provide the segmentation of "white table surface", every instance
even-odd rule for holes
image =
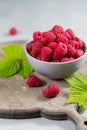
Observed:
[[[31,39],[32,37],[32,33],[37,30],[44,31],[51,28],[53,25],[57,24],[62,25],[65,29],[68,28],[72,28],[75,32],[80,38],[84,39],[85,42],[87,42],[87,0],[0,0],[0,42],[7,41],[25,39]],[[75,130],[75,124],[70,120],[59,121],[49,120],[44,118],[26,119],[15,120],[13,119],[4,119],[0,118],[0,130]],[[16,26],[18,29],[20,33],[18,35],[14,36],[9,36],[8,33],[9,28],[13,26]],[[82,116],[87,117],[87,109],[82,115]]]

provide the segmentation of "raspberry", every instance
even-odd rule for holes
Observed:
[[[47,47],[43,47],[41,51],[41,60],[45,61],[49,61],[51,59],[52,53],[52,49],[51,49]]]
[[[32,41],[28,43],[26,47],[26,48],[29,53],[32,49],[32,47],[34,43],[34,41]]]
[[[9,34],[11,35],[15,35],[19,32],[18,31],[16,27],[12,27],[11,29],[10,27]]]
[[[75,39],[78,43],[79,45],[79,49],[83,49],[84,43],[81,39],[76,37],[76,39]]]
[[[56,60],[61,60],[67,53],[67,47],[64,43],[60,42],[59,42],[57,46],[54,50],[53,55],[53,59]]]
[[[74,58],[73,57],[67,58],[69,57],[64,57],[66,58],[61,59],[61,62],[66,62],[74,60]]]
[[[34,40],[38,40],[42,38],[42,32],[37,31],[33,33],[33,38]]]
[[[36,58],[36,59],[41,60],[41,55],[38,55]]]
[[[56,37],[55,34],[51,33],[53,32],[47,31],[49,32],[43,32],[43,37],[42,35],[41,42],[44,44],[49,44],[47,43],[51,42],[55,41]]]
[[[76,48],[74,49],[79,49],[79,43],[77,41],[73,40],[72,40],[68,42],[70,43],[68,44],[72,45],[72,47]]]
[[[42,47],[43,47],[43,44],[39,41],[35,41],[35,42],[32,47],[32,50],[30,52],[31,55],[36,58],[39,54],[40,55]]]
[[[57,43],[55,42],[50,42],[49,44],[48,42],[48,47],[53,50],[54,50],[57,45]]]
[[[36,76],[32,74],[30,74],[27,78],[26,85],[30,87],[40,87],[42,83],[42,81]]]
[[[63,30],[62,26],[58,25],[56,25],[52,28],[52,32],[57,36],[58,34],[63,32]]]
[[[42,93],[44,97],[49,98],[51,98],[56,96],[58,96],[56,95],[60,93],[60,89],[58,85],[59,84],[54,83],[49,85],[44,89],[43,89]]]
[[[73,46],[72,48],[72,45],[68,44],[67,46],[68,52],[67,53],[67,57],[74,57],[76,50]]]
[[[68,44],[68,39],[64,34],[60,34],[60,32],[57,36],[57,40],[55,41],[60,42],[62,42],[66,44]]]
[[[77,58],[81,57],[84,53],[84,51],[80,49],[78,49],[77,51],[76,49],[75,58]]]
[[[75,35],[73,31],[71,29],[67,29],[65,32],[66,37],[70,40],[74,40],[75,39]]]

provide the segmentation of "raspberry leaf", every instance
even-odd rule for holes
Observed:
[[[19,57],[20,58],[24,56],[24,50],[22,46],[14,43],[11,44],[3,48],[3,50],[5,54],[5,56],[9,56],[14,57],[14,56],[18,58]]]
[[[23,77],[25,79],[28,75],[29,74],[33,72],[33,68],[31,67],[29,63],[25,57],[24,52],[24,50],[22,46],[14,43],[11,44],[3,48],[3,50],[5,54],[5,59],[4,57],[1,61],[0,59],[0,77],[6,78],[12,76],[14,74],[20,73],[18,74]]]
[[[20,61],[14,58],[13,60],[11,57],[6,58],[8,57],[4,58],[1,60],[0,61],[0,77],[5,78],[9,77],[13,75],[18,72],[18,71],[20,68]]]
[[[19,70],[19,75],[23,77],[23,79],[27,78],[28,74],[30,74],[34,71],[32,67],[30,65],[27,59],[25,58],[23,58],[21,65],[20,72]]]
[[[77,103],[79,106],[83,105],[81,106],[87,107],[87,76],[82,74],[77,74],[73,76],[65,79],[71,86],[70,91],[69,97],[67,101],[67,103]]]

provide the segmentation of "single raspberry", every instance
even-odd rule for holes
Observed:
[[[34,41],[30,41],[27,45],[26,48],[29,53],[32,49],[32,47],[34,43]]]
[[[80,49],[76,50],[76,52],[74,56],[76,58],[77,58],[81,57],[84,53],[84,51]]]
[[[32,87],[40,87],[42,83],[41,79],[40,79],[36,76],[32,74],[31,74],[27,77],[26,84],[27,86]]]
[[[48,42],[48,47],[53,50],[54,50],[57,45],[57,43],[55,42],[50,42],[49,44]]]
[[[68,52],[67,53],[67,57],[74,57],[76,50],[73,46],[72,48],[72,45],[68,44],[67,46]]]
[[[51,98],[56,96],[58,96],[56,95],[60,93],[60,89],[58,85],[59,84],[54,83],[49,85],[44,89],[43,89],[42,93],[44,97],[49,98]]]
[[[60,34],[60,32],[57,36],[57,40],[55,41],[60,42],[62,42],[66,44],[68,44],[68,39],[64,34]]]
[[[56,60],[61,60],[67,53],[67,47],[64,43],[60,42],[59,42],[56,48],[54,49],[53,54],[53,59]]]
[[[44,61],[50,61],[50,60],[52,56],[52,49],[51,49],[48,47],[42,47],[41,54],[41,60]]]
[[[41,60],[41,55],[38,55],[36,58],[36,59]]]
[[[61,59],[61,62],[66,62],[74,60],[74,58],[73,57],[67,58],[69,57],[64,57],[66,58]]]
[[[33,33],[33,38],[35,41],[41,39],[42,37],[42,32],[38,31],[37,31]]]
[[[41,42],[46,45],[47,44],[50,42],[54,42],[56,38],[55,34],[51,33],[53,32],[48,31],[47,32],[43,32],[43,35],[41,39]]]
[[[40,55],[42,47],[43,47],[43,44],[39,41],[35,41],[32,47],[32,50],[30,52],[31,55],[36,58],[39,54]]]
[[[81,39],[77,37],[74,39],[78,42],[79,46],[79,49],[83,49],[84,45],[83,39],[82,41]]]
[[[16,27],[12,27],[11,29],[10,27],[9,33],[10,35],[14,35],[18,34],[18,31]]]
[[[79,49],[79,43],[75,40],[70,40],[69,42],[70,46],[71,44],[73,48],[74,46],[75,49]]]
[[[57,37],[58,34],[63,32],[63,27],[59,25],[55,25],[52,29],[52,31]]]
[[[74,40],[75,38],[75,34],[72,29],[67,29],[65,32],[66,37],[70,40]]]

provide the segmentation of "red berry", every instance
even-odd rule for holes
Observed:
[[[63,27],[59,25],[55,25],[52,29],[52,31],[57,37],[58,34],[63,32]]]
[[[9,34],[11,35],[15,35],[19,32],[18,31],[16,27],[12,27],[11,29],[10,27]]]
[[[60,34],[60,32],[57,36],[57,40],[55,41],[60,42],[62,42],[66,44],[68,44],[68,39],[64,34]]]
[[[76,50],[74,57],[77,58],[81,57],[84,53],[84,51],[80,49]]]
[[[65,32],[66,37],[70,40],[74,40],[75,38],[75,32],[74,34],[73,30],[69,29],[68,28]]]
[[[75,39],[78,43],[79,45],[79,49],[83,49],[84,43],[81,39],[76,37],[76,39]]]
[[[66,62],[74,60],[74,58],[73,57],[67,58],[69,57],[64,57],[66,58],[61,59],[61,62]]]
[[[40,55],[42,47],[43,47],[43,44],[39,41],[35,41],[32,47],[32,50],[30,52],[31,55],[36,58],[39,54]]]
[[[56,95],[60,93],[60,89],[58,85],[59,84],[54,83],[52,84],[51,84],[44,89],[43,89],[42,93],[44,97],[49,98],[51,98],[56,96],[58,96]]]
[[[67,53],[67,57],[74,57],[76,50],[73,46],[72,48],[72,45],[68,44],[67,46],[68,52]]]
[[[29,53],[32,49],[32,47],[34,43],[34,41],[30,41],[27,45],[26,48]]]
[[[71,44],[73,48],[74,46],[75,49],[79,49],[79,43],[78,42],[74,40],[70,40],[69,42],[70,46]]]
[[[30,87],[40,87],[42,83],[42,81],[36,76],[32,74],[30,74],[27,78],[26,85]]]
[[[41,60],[41,55],[38,55],[36,58],[36,59]]]
[[[56,38],[55,34],[51,33],[53,32],[47,31],[49,32],[43,32],[43,35],[41,39],[41,42],[46,45],[47,44],[50,42],[54,42]]]
[[[50,60],[52,56],[52,49],[51,49],[48,47],[43,47],[41,51],[41,60],[44,61],[50,61]]]
[[[67,53],[67,47],[64,43],[60,42],[59,42],[57,46],[54,50],[53,55],[53,59],[56,60],[61,60]]]
[[[57,45],[57,43],[55,42],[50,42],[49,44],[48,42],[48,47],[53,50],[54,50]]]
[[[33,38],[34,40],[38,40],[42,38],[42,32],[37,31],[33,33]]]

